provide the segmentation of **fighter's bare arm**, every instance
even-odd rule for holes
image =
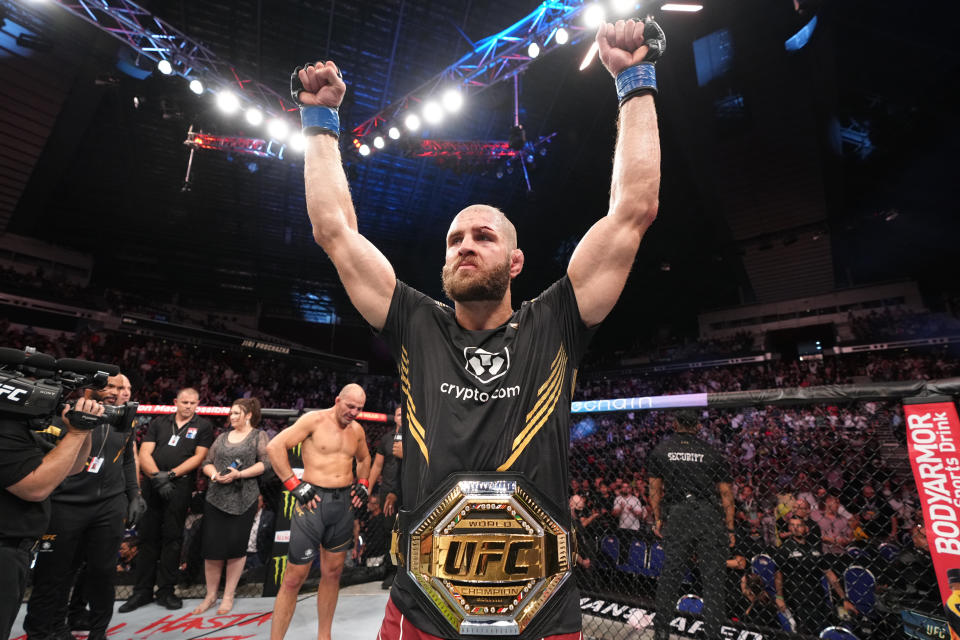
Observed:
[[[581,318],[588,327],[601,322],[612,309],[623,290],[642,238],[657,215],[660,174],[660,148],[656,114],[652,94],[635,96],[624,102],[620,110],[619,129],[614,159],[610,200],[608,214],[594,224],[581,241],[570,260],[568,274],[574,289]],[[644,43],[644,23],[620,20],[615,24],[606,24],[598,30],[597,38],[601,61],[614,78],[623,70],[642,61],[647,54],[648,48]]]
[[[267,453],[273,469],[281,481],[286,481],[294,474],[288,458],[288,451],[311,436],[315,428],[318,412],[308,412],[302,416],[292,425],[278,433],[267,445]]]
[[[379,330],[385,322],[396,283],[394,270],[383,254],[358,231],[357,219],[342,164],[337,137],[320,134],[308,136],[305,157],[305,190],[308,213],[312,226],[314,239],[330,257],[353,304],[369,324]],[[346,88],[333,61],[308,66],[298,72],[304,90],[298,95],[302,104],[313,106],[339,107]]]
[[[370,454],[366,441],[364,429],[358,423],[354,423],[358,432],[358,444],[355,456],[357,464],[356,473],[358,479],[368,480],[370,476],[372,460]]]

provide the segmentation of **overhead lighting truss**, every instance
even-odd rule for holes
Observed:
[[[290,98],[249,77],[227,62],[218,58],[211,50],[135,3],[127,0],[56,0],[60,6],[134,49],[141,55],[157,63],[165,59],[173,66],[173,73],[188,79],[201,79],[209,90],[234,86],[239,89],[238,96],[249,106],[254,106],[268,112],[279,113],[296,110]]]
[[[271,140],[231,136],[213,135],[200,132],[194,132],[191,128],[183,144],[193,149],[215,150],[224,152],[255,156],[260,158],[283,159],[284,145]]]
[[[414,104],[418,104],[444,89],[461,87],[465,95],[478,93],[500,82],[510,79],[524,71],[533,60],[528,51],[530,43],[537,43],[540,50],[539,59],[552,52],[559,45],[554,37],[558,29],[564,28],[568,35],[567,45],[573,46],[585,38],[593,36],[593,31],[575,22],[589,2],[581,0],[545,0],[532,13],[506,29],[472,44],[472,50],[429,80],[354,128],[354,137],[364,137],[387,122],[396,120],[400,114]]]
[[[408,154],[413,157],[426,158],[452,158],[482,162],[494,162],[536,152],[552,141],[556,134],[552,133],[526,145],[523,149],[515,149],[511,147],[509,141],[469,141],[435,140],[425,139],[419,141],[419,148],[415,148]]]

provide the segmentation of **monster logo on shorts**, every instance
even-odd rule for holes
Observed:
[[[453,476],[453,484],[446,484],[445,493],[428,511],[413,515],[408,539],[402,550],[407,570],[423,594],[460,635],[519,635],[570,574],[569,532],[561,525],[543,500],[519,477],[475,476],[467,478]]]
[[[509,347],[497,352],[490,352],[478,347],[467,347],[463,350],[466,363],[465,368],[482,383],[486,384],[506,374],[510,366],[510,360]]]

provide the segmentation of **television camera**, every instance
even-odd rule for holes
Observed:
[[[63,358],[57,359],[28,347],[24,350],[9,348],[0,348],[0,418],[26,420],[39,429],[46,428],[46,421],[55,415],[59,416],[66,403],[64,398],[74,391],[82,388],[101,389],[106,386],[108,377],[118,375],[120,371],[118,366],[79,359]],[[133,427],[139,405],[136,401],[117,406],[104,406],[104,414],[97,416],[73,410],[68,411],[67,418],[75,428],[89,430],[106,423],[123,432]]]

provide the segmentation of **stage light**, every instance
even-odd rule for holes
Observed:
[[[528,55],[531,59],[537,58],[540,52],[540,47],[536,42],[532,42],[528,47],[527,51]]]
[[[237,96],[228,90],[223,90],[218,93],[216,98],[218,107],[225,113],[230,114],[235,113],[240,107],[240,102]]]
[[[558,45],[562,45],[566,44],[569,40],[569,34],[566,29],[561,27],[556,31],[555,36],[555,40]]]
[[[583,20],[584,24],[587,28],[596,29],[605,21],[605,11],[602,5],[598,3],[593,3],[586,8],[584,12],[584,16]]]
[[[246,111],[245,116],[247,122],[251,125],[256,126],[260,125],[263,121],[263,113],[259,109],[251,108]]]
[[[192,79],[189,84],[189,89],[197,95],[202,95],[204,91],[205,87],[201,81],[197,79]]]
[[[399,139],[401,133],[398,127],[393,126],[389,128],[388,135],[391,139],[395,140]]]
[[[624,15],[634,10],[636,6],[635,0],[612,0],[612,5],[614,12],[618,15]]]
[[[583,60],[578,70],[582,71],[586,69],[592,62],[598,53],[599,47],[595,40],[591,45]]]
[[[416,131],[421,126],[420,118],[415,114],[410,114],[405,118],[404,123],[408,130],[412,131]]]
[[[666,11],[689,12],[697,12],[703,9],[703,5],[699,4],[685,3],[667,3],[661,6],[661,10]]]
[[[298,132],[290,136],[289,141],[289,145],[292,150],[297,152],[301,152],[305,149],[306,143],[305,136],[304,138],[303,134]]]
[[[463,103],[463,97],[460,91],[456,89],[449,89],[443,94],[442,101],[443,105],[446,110],[452,113],[459,111]]]
[[[168,76],[172,74],[173,70],[172,64],[167,59],[161,59],[157,64],[157,70],[162,74]]]
[[[271,138],[282,142],[289,134],[289,126],[285,120],[280,118],[274,118],[268,125],[268,132]]]
[[[432,124],[439,123],[443,118],[443,111],[439,104],[435,101],[431,100],[424,103],[423,110],[423,116],[425,121]]]
[[[367,156],[371,153],[370,147],[366,144],[362,144],[359,148],[358,150],[360,155],[363,156]]]
[[[374,139],[373,144],[375,148],[379,149],[383,149],[385,145],[385,141],[384,141],[383,137],[378,135]]]

